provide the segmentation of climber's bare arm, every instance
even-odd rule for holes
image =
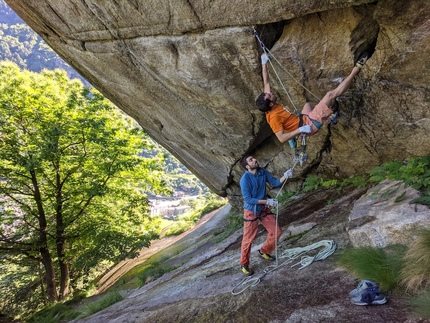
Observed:
[[[284,130],[281,130],[275,133],[275,134],[280,142],[283,143],[289,140],[294,138],[295,137],[300,134],[300,130],[298,129],[295,130],[291,132],[284,132]]]
[[[262,72],[264,88],[264,93],[271,93],[270,83],[269,80],[269,76],[267,66],[267,64],[263,64],[262,67]]]

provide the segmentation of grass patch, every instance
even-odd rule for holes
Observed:
[[[403,297],[412,308],[413,314],[423,318],[430,318],[430,292],[429,288],[430,284],[430,230],[421,230],[417,232],[417,237],[409,247],[402,245],[391,245],[384,248],[361,247],[348,249],[336,258],[337,264],[345,269],[360,280],[367,279],[378,283],[382,292],[393,291],[397,294]]]
[[[361,280],[366,279],[379,283],[381,291],[385,292],[394,289],[398,286],[401,268],[401,261],[399,262],[405,251],[404,247],[395,245],[386,250],[378,248],[367,247],[353,248],[345,250],[343,254],[339,255],[337,259],[338,265],[344,268],[349,272]]]
[[[25,320],[29,323],[38,323],[42,322],[47,323],[58,323],[75,319],[79,317],[80,312],[75,310],[71,307],[62,303],[58,303],[51,306],[46,307],[43,309],[33,314]]]
[[[418,232],[417,237],[410,246],[405,256],[405,263],[401,273],[401,280],[403,284],[408,292],[417,293],[421,290],[426,289],[430,286],[430,230],[422,230]]]
[[[138,286],[139,288],[143,286],[147,283],[151,281],[153,281],[159,278],[165,274],[177,268],[174,267],[168,266],[163,266],[161,262],[155,262],[150,265],[146,267],[143,271],[136,275],[136,278],[138,282]]]
[[[164,236],[178,235],[192,228],[198,221],[202,216],[223,206],[227,204],[227,200],[211,195],[203,201],[198,204],[192,204],[192,212],[187,212],[179,216],[178,217],[178,221],[176,221],[167,228],[164,233]]]
[[[79,317],[77,318],[83,318],[98,312],[122,300],[123,300],[123,298],[120,294],[119,292],[110,292],[98,300],[93,302],[88,302],[81,308]]]
[[[430,318],[430,291],[427,291],[421,295],[415,296],[409,299],[408,304],[413,308],[413,312],[415,316],[425,318]]]

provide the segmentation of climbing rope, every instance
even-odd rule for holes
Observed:
[[[305,247],[300,247],[289,249],[284,250],[279,257],[280,259],[287,258],[284,262],[278,265],[278,256],[276,259],[276,264],[267,266],[264,270],[264,273],[258,277],[254,278],[247,277],[234,287],[231,292],[233,295],[237,295],[243,292],[247,289],[254,286],[258,285],[263,277],[276,269],[294,261],[301,257],[299,261],[291,266],[291,268],[296,266],[300,264],[302,266],[298,269],[303,269],[311,264],[315,261],[326,259],[329,256],[334,253],[337,248],[336,242],[332,240],[322,240],[318,242]],[[307,255],[307,253],[315,250],[322,247],[325,247],[314,256]],[[241,290],[237,290],[240,286],[245,286]]]
[[[258,41],[264,53],[268,54],[269,62],[277,78],[294,108],[295,108],[295,111],[298,111],[293,102],[289,94],[284,85],[272,63],[271,58],[278,64],[280,68],[286,72],[293,80],[305,90],[310,93],[313,97],[320,101],[321,99],[305,86],[290,73],[279,61],[270,51],[264,44],[258,34],[254,26],[253,29],[254,34]]]
[[[301,257],[300,261],[290,267],[293,267],[301,264],[300,270],[304,268],[316,261],[324,259],[333,254],[337,247],[337,244],[332,240],[323,240],[305,247],[300,247],[284,250],[282,254],[278,257],[277,231],[278,225],[279,207],[276,205],[276,212],[275,216],[276,220],[275,233],[275,264],[267,266],[264,270],[262,274],[253,278],[249,277],[244,278],[241,282],[234,287],[231,292],[233,295],[237,295],[249,288],[258,285],[263,277],[267,274],[284,265],[296,260]],[[282,65],[264,44],[260,38],[255,28],[253,28],[254,34],[262,49],[268,56],[268,60],[270,65],[289,100],[294,109],[296,115],[300,113],[299,112],[273,64],[271,58],[298,84],[305,90],[308,92],[320,102],[320,98],[317,96],[299,81]],[[295,148],[294,164],[292,169],[293,171],[297,163],[303,164],[303,162],[308,160],[308,156],[306,153],[306,135],[299,135],[299,140],[300,148],[297,146],[291,148]],[[306,254],[309,252],[317,249],[323,247],[325,248],[321,250],[314,256],[310,256]],[[277,199],[287,181],[287,178],[283,183],[276,196],[275,199]],[[287,258],[282,264],[278,264],[278,259],[282,259]],[[291,113],[285,106],[284,109]],[[243,289],[237,290],[240,286]]]
[[[268,61],[272,69],[282,88],[289,100],[294,109],[294,112],[297,116],[300,113],[286,88],[283,83],[271,59],[272,58],[280,67],[283,70],[298,84],[307,91],[319,101],[320,101],[320,98],[314,94],[311,90],[306,87],[289,72],[270,51],[265,45],[258,34],[255,28],[253,26],[253,31],[256,38],[260,46],[264,53],[268,54]],[[294,150],[294,162],[299,162],[302,166],[309,158],[306,152],[307,144],[306,134],[301,134],[297,140],[293,138],[294,145],[290,145]],[[284,109],[290,113],[291,113],[285,105]],[[297,144],[298,141],[300,144],[300,148]]]

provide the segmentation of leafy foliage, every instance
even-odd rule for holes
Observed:
[[[194,205],[192,211],[183,214],[179,216],[177,221],[169,227],[167,229],[164,233],[165,236],[169,236],[176,235],[180,234],[192,228],[199,219],[204,215],[214,210],[219,208],[228,202],[224,199],[211,195],[204,200],[199,200],[195,202],[199,205]]]
[[[326,187],[337,186],[341,192],[345,187],[352,185],[356,187],[365,187],[369,182],[378,183],[386,179],[394,180],[403,182],[396,187],[381,194],[381,198],[386,198],[392,195],[397,194],[395,202],[401,202],[404,198],[407,192],[400,189],[402,185],[404,188],[411,187],[422,192],[422,196],[412,200],[408,203],[418,203],[426,205],[430,205],[430,155],[419,157],[412,157],[405,163],[397,161],[392,161],[385,163],[380,166],[376,167],[369,172],[369,176],[363,175],[359,175],[341,180],[326,180],[310,174],[303,183],[303,190],[306,192],[316,190],[321,187]]]
[[[404,188],[411,187],[422,192],[422,196],[410,201],[411,204],[418,203],[430,205],[430,155],[410,158],[405,164],[398,161],[392,161],[375,168],[370,171],[370,181],[378,183],[386,179],[402,181]],[[399,201],[403,199],[405,192],[402,192],[395,200]],[[385,194],[393,194],[398,192],[399,187],[395,190],[391,190]]]
[[[41,37],[37,34],[24,22],[5,4],[3,0],[0,0],[0,61],[8,61],[16,63],[20,68],[24,68],[34,72],[40,72],[44,69],[52,70],[59,68],[67,71],[70,78],[79,78],[84,84],[89,85],[79,74],[57,55],[45,42]]]
[[[162,157],[150,159],[139,156],[139,152],[150,146],[146,134],[131,119],[126,117],[96,91],[85,88],[78,80],[70,81],[62,70],[44,71],[39,74],[20,70],[14,63],[4,62],[0,64],[0,251],[2,260],[16,263],[25,276],[25,268],[33,268],[33,274],[35,265],[42,264],[41,277],[30,277],[32,292],[45,281],[46,285],[44,291],[52,298],[56,298],[55,283],[60,282],[60,298],[67,294],[69,284],[73,288],[96,267],[102,260],[113,263],[125,258],[135,256],[136,252],[158,236],[157,229],[148,213],[148,200],[143,192],[167,193],[161,178]],[[2,309],[8,309],[12,298],[4,300]],[[9,273],[1,279],[11,279]]]

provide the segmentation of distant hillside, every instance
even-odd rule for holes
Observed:
[[[0,60],[8,60],[17,64],[22,68],[35,72],[39,72],[43,69],[47,69],[51,70],[58,68],[67,71],[70,78],[79,78],[87,87],[90,84],[83,78],[51,49],[38,34],[37,34],[2,0],[0,0]]]
[[[52,70],[58,68],[66,71],[70,78],[78,78],[87,86],[92,86],[84,79],[69,65],[51,49],[41,37],[37,34],[2,0],[0,0],[0,60],[8,60],[15,63],[22,68],[35,72],[39,72],[44,69]],[[154,142],[154,147],[151,152],[147,152],[144,157],[154,157],[158,154],[164,155],[166,160],[164,167],[166,185],[176,192],[181,191],[188,195],[197,195],[209,192],[208,188],[172,155],[160,145]]]

